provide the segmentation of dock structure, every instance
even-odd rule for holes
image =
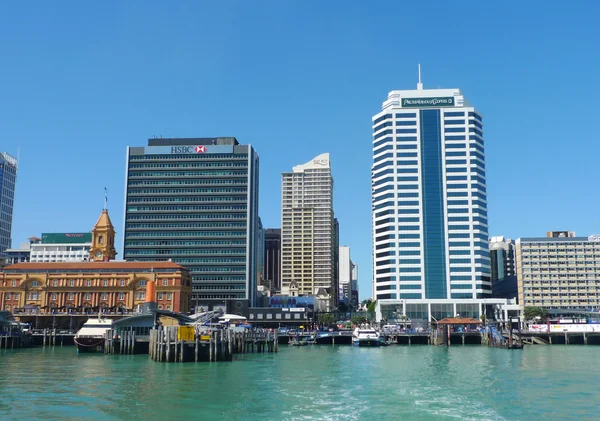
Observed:
[[[166,326],[150,330],[149,343],[149,354],[152,360],[159,362],[201,362],[232,361],[234,354],[274,352],[278,352],[278,343],[275,332],[266,331],[263,333],[248,331],[239,332],[232,329],[223,329],[202,333],[190,332],[184,326]]]

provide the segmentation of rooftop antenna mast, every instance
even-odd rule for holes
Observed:
[[[419,63],[418,65],[418,79],[417,90],[423,90],[423,84],[421,78],[421,67]]]
[[[104,189],[104,209],[106,212],[107,208],[108,194],[108,191],[106,187]]]

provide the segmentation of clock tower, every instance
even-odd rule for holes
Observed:
[[[115,247],[114,247],[115,233],[114,227],[108,215],[108,211],[104,209],[101,214],[92,231],[92,244],[89,251],[91,261],[107,261],[114,260],[117,253]]]

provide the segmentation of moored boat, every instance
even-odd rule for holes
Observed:
[[[361,328],[357,327],[354,331],[352,337],[352,341],[353,345],[358,346],[373,346],[377,347],[383,345],[384,345],[384,337],[380,335],[378,331],[372,328]]]
[[[74,341],[78,352],[91,352],[102,351],[104,347],[106,331],[112,327],[112,320],[103,318],[89,318],[84,324],[80,330],[74,335]]]

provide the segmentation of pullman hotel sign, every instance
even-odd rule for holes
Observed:
[[[167,155],[177,154],[194,155],[221,153],[233,153],[233,145],[174,145],[170,146],[148,146],[144,148],[144,153],[154,155],[154,154]]]
[[[413,107],[417,108],[428,107],[447,107],[455,105],[454,97],[432,97],[428,98],[402,98],[402,107]]]

